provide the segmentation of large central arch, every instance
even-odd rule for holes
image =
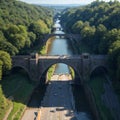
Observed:
[[[45,73],[46,75],[46,73],[51,66],[57,64],[64,64],[70,67],[74,70],[75,74],[77,74],[79,78],[79,80],[75,78],[76,80],[73,81],[77,84],[82,84],[83,80],[82,82],[82,77],[80,73],[76,67],[75,66],[65,62],[56,62],[58,61],[54,62],[53,64],[53,62],[49,64],[45,65],[47,66],[43,68],[46,68],[44,69],[39,77],[39,79],[40,81],[42,77]],[[39,74],[39,71],[38,72]]]

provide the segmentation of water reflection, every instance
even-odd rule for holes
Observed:
[[[68,47],[67,42],[67,40],[65,39],[59,38],[55,38],[52,42],[51,46],[50,46],[48,51],[50,52],[47,54],[52,55],[69,55],[67,54],[71,55],[72,53]]]

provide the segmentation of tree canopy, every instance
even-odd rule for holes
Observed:
[[[0,50],[0,68],[2,68],[2,70],[0,70],[0,75],[2,72],[1,71],[5,72],[9,70],[10,70],[12,65],[10,56],[7,52]],[[1,79],[1,75],[0,77]]]

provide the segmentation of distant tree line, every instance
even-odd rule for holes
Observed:
[[[26,54],[25,50],[29,49],[39,43],[41,47],[43,44],[42,38],[45,36],[43,35],[51,32],[51,27],[53,23],[53,19],[52,21],[53,15],[53,11],[50,9],[44,7],[27,4],[26,3],[15,0],[1,0],[0,3],[0,80],[2,77],[2,72],[4,73],[11,68],[11,56],[18,54]]]
[[[62,13],[61,21],[62,25],[66,31],[66,32],[71,33],[80,34],[82,42],[88,46],[95,54],[108,54],[109,56],[109,64],[113,75],[115,80],[120,80],[120,2],[116,0],[112,2],[113,1],[107,2],[97,0],[86,6],[81,6],[76,8],[72,8],[64,10]]]

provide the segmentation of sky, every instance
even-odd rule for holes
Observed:
[[[26,2],[32,4],[88,4],[96,0],[18,0],[21,1]],[[103,0],[101,1],[107,1],[105,2],[111,1],[109,0]],[[110,0],[112,1],[114,1],[114,0]],[[120,0],[117,0],[119,1],[120,1]]]

